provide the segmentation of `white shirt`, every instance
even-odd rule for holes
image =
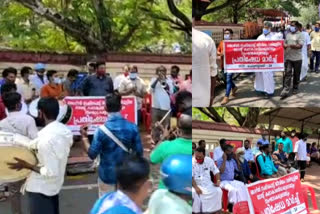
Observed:
[[[198,30],[193,28],[192,31],[192,62],[193,80],[192,89],[193,93],[192,100],[193,106],[200,107],[209,107],[210,101],[211,81],[211,77],[217,76],[217,71],[216,56],[217,58],[216,48],[215,44],[211,37],[204,33]]]
[[[277,40],[278,39],[277,35],[273,34],[274,33],[270,33],[266,35],[264,34],[262,34],[256,39],[261,41],[268,40]]]
[[[12,133],[16,133],[27,137],[30,139],[35,139],[38,135],[38,130],[36,126],[35,120],[32,117],[21,112],[9,112],[6,118],[0,121],[0,129],[3,131],[11,132]]]
[[[43,78],[44,82],[42,82],[42,81],[38,76],[37,74],[34,75],[30,76],[30,80],[31,82],[34,86],[36,90],[36,94],[40,94],[40,91],[43,86],[49,83],[48,79],[47,78],[45,74]]]
[[[202,164],[198,164],[195,159],[193,159],[192,168],[192,176],[198,186],[206,188],[206,187],[211,186],[213,185],[210,174],[210,170],[215,175],[219,173],[219,170],[212,159],[208,157],[206,157],[205,156],[204,161]]]
[[[121,75],[116,76],[113,82],[114,84],[114,90],[117,90],[118,89],[120,85],[123,80],[127,79],[124,74],[119,74]]]
[[[169,95],[167,92],[161,85],[162,84],[158,81],[154,89],[151,88],[152,98],[152,108],[154,108],[167,111],[171,109],[171,102],[170,97],[173,93],[173,88],[174,88],[173,84],[171,80],[167,78],[166,81],[166,82],[169,86]],[[152,85],[156,80],[156,78],[152,78],[151,81],[150,85]]]
[[[303,34],[305,39],[302,49],[302,54],[303,54],[307,55],[308,49],[307,51],[307,46],[310,45],[311,45],[311,41],[310,37],[308,33],[304,31],[302,31],[302,35]]]
[[[304,140],[300,140],[296,142],[295,148],[294,152],[298,154],[298,160],[306,161],[307,159],[307,149],[306,142],[302,141]]]
[[[57,195],[60,191],[64,182],[64,179],[69,152],[73,142],[73,136],[71,131],[63,124],[57,121],[53,121],[41,130],[40,130],[38,134],[38,138],[29,143],[28,147],[37,150],[38,166],[42,168],[40,168],[40,174],[33,171],[27,179],[26,184],[26,189],[28,192],[39,193],[43,194],[47,196],[52,196]]]
[[[214,161],[218,161],[221,157],[222,158],[224,152],[223,151],[220,146],[218,148],[217,146],[214,150]]]
[[[245,154],[244,155],[246,160],[249,161],[254,161],[254,156],[252,151],[251,148],[248,148],[246,151],[245,147],[243,147]]]

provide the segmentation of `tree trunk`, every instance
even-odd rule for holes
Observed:
[[[254,107],[250,108],[249,109],[249,110],[244,122],[242,126],[242,127],[251,128],[256,128],[256,127],[258,124],[258,119],[260,111],[260,108]]]
[[[222,118],[214,108],[198,108],[202,113],[206,115],[211,119],[216,122],[226,123],[224,119],[225,118]]]

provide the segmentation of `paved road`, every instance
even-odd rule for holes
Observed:
[[[234,106],[257,107],[307,107],[305,106],[311,107],[320,106],[320,74],[313,73],[309,73],[307,80],[300,83],[300,89],[298,95],[293,95],[283,100],[280,100],[280,95],[282,88],[282,72],[275,72],[275,78],[276,84],[275,95],[270,99],[265,99],[257,94],[254,90],[254,75],[250,76],[242,75],[239,78],[235,83],[238,87],[236,98],[231,98],[227,106]],[[216,90],[217,97],[216,95],[214,106],[219,106],[225,94],[225,87],[221,87]]]

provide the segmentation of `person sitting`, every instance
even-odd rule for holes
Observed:
[[[278,171],[275,166],[273,162],[270,154],[271,150],[268,144],[262,146],[262,154],[259,154],[256,158],[257,161],[260,167],[260,175],[265,178],[274,178],[279,177],[277,173],[278,173]]]
[[[151,189],[151,182],[149,181],[150,171],[150,167],[148,162],[145,158],[133,155],[128,155],[121,164],[116,167],[116,177],[118,187],[116,191],[104,194],[95,204],[90,213],[91,214],[96,214],[100,213],[107,214],[142,214],[142,207],[144,200],[148,197],[148,193]]]
[[[320,165],[320,154],[316,146],[316,142],[313,142],[311,148],[310,152],[310,156],[311,158],[316,160],[316,163],[317,161]]]
[[[287,153],[283,151],[283,143],[279,143],[278,148],[278,150],[273,153],[272,157],[274,161],[274,163],[276,167],[281,175],[286,175],[288,170],[291,172],[297,170],[290,165],[288,160],[289,156]]]
[[[224,146],[227,145],[226,142],[226,140],[224,139],[220,139],[219,144],[221,145],[217,147],[214,149],[214,157],[213,155],[214,161],[218,161],[223,155],[224,152],[223,151]]]
[[[63,98],[63,87],[61,83],[61,79],[58,76],[58,72],[55,70],[51,70],[47,71],[47,76],[49,83],[45,85],[41,88],[40,95],[41,98],[50,97],[54,98],[59,99]]]
[[[254,156],[251,148],[250,147],[250,142],[249,140],[245,140],[244,143],[243,152],[244,150],[244,157],[246,160],[246,161],[250,163],[250,162],[254,162]]]
[[[235,159],[234,160],[233,147],[230,145],[226,145],[224,148],[224,152],[222,157],[218,161],[218,167],[221,174],[221,183],[220,187],[229,191],[228,195],[229,203],[234,204],[243,201],[247,201],[247,196],[246,189],[244,183],[236,180],[234,180],[235,175],[235,171],[239,173],[239,169]]]
[[[292,142],[290,138],[286,136],[286,134],[283,130],[281,133],[281,138],[276,137],[276,139],[275,137],[276,143],[275,150],[278,150],[278,144],[282,142],[284,146],[284,149],[283,149],[286,153],[291,154],[289,153],[293,152],[293,146]]]
[[[256,176],[254,176],[250,169],[248,162],[245,157],[245,155],[244,148],[238,148],[236,151],[236,159],[238,163],[238,166],[240,166],[240,172],[236,179],[243,182],[247,184],[249,182],[247,181],[255,182],[259,180]]]
[[[192,162],[192,196],[193,200],[192,211],[194,213],[211,213],[218,212],[221,210],[222,200],[221,202],[222,196],[222,191],[220,187],[220,177],[219,170],[216,166],[214,162],[211,158],[205,156],[205,149],[201,147],[198,147],[195,152],[195,157]],[[210,172],[212,172],[216,178],[216,182],[214,185],[211,178]]]

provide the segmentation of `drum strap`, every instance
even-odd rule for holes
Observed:
[[[132,153],[132,151],[127,149],[127,148],[112,132],[104,125],[102,125],[99,127],[101,131],[102,131],[109,137],[119,146],[125,151],[129,153]]]

